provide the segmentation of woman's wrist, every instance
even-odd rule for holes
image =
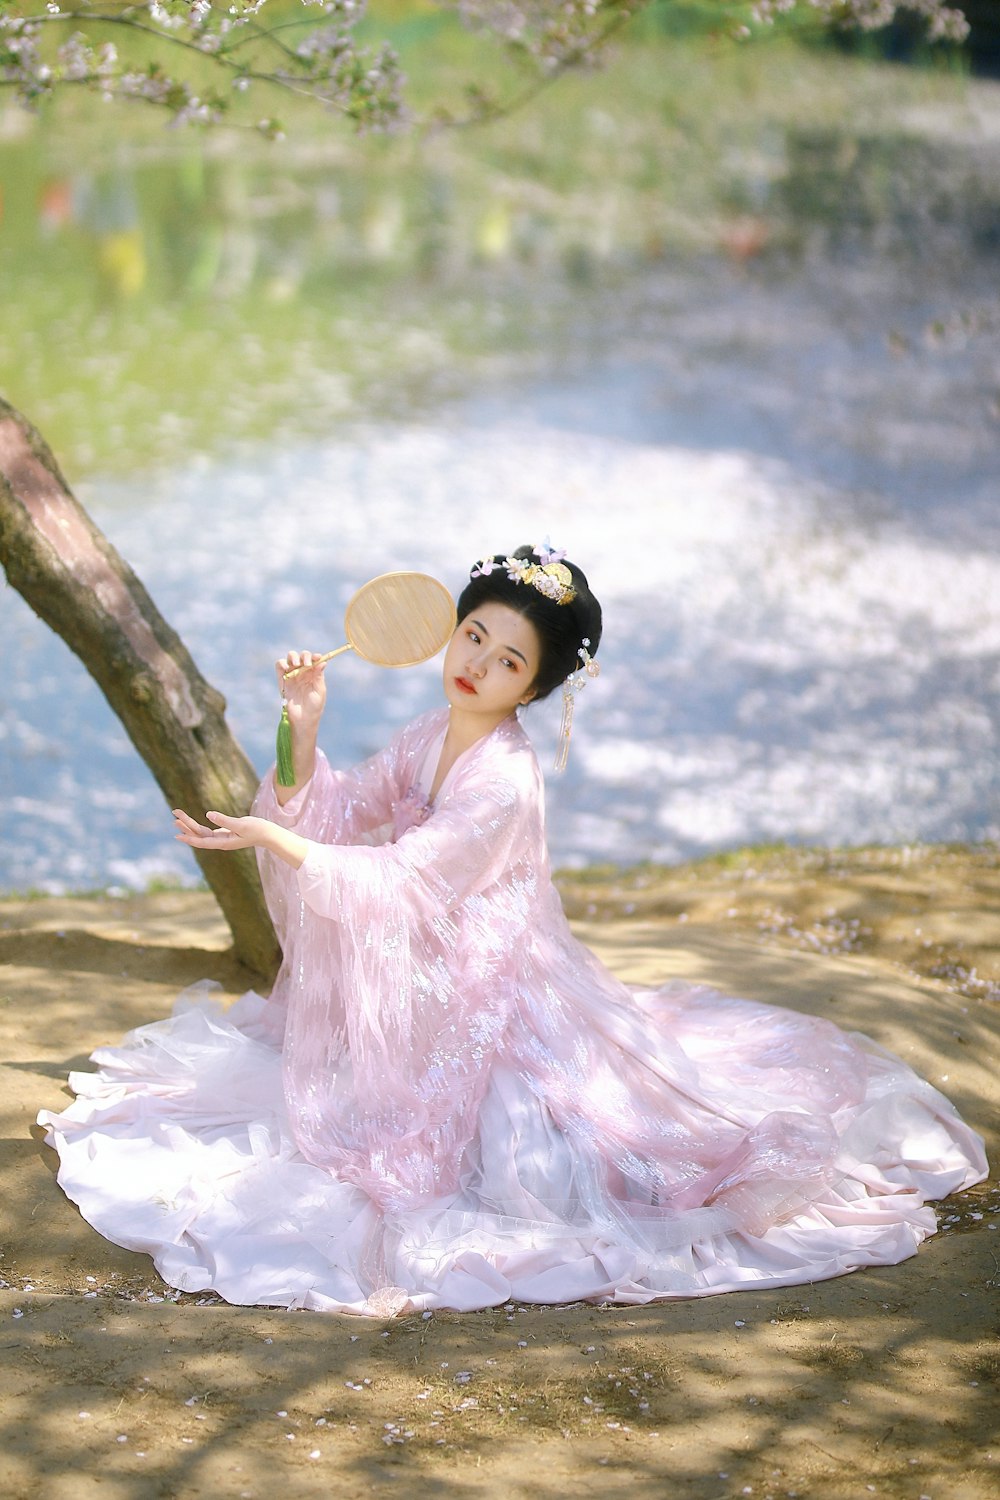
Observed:
[[[268,821],[259,838],[255,840],[255,844],[271,853],[294,869],[298,869],[305,860],[309,847],[309,841],[291,831]]]
[[[293,733],[299,733],[305,737],[316,739],[325,706],[308,708],[303,705],[290,706],[290,721]]]

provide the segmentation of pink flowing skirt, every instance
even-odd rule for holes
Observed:
[[[76,1099],[63,1113],[38,1116],[60,1157],[59,1183],[90,1223],[111,1242],[151,1255],[165,1283],[187,1292],[212,1290],[231,1303],[276,1305],[382,1316],[436,1308],[471,1310],[513,1301],[551,1304],[584,1300],[632,1303],[809,1282],[908,1258],[936,1226],[927,1203],[981,1179],[987,1172],[981,1141],[937,1091],[865,1038],[851,1037],[867,1080],[863,1102],[833,1117],[840,1148],[821,1182],[781,1220],[762,1226],[727,1203],[695,1202],[667,1214],[610,1178],[593,1147],[578,1131],[560,1129],[545,1103],[508,1063],[494,1063],[478,1117],[478,1127],[463,1155],[457,1190],[404,1209],[387,1211],[359,1188],[306,1161],[296,1148],[285,1107],[280,1048],[269,1035],[267,1002],[247,994],[226,1013],[200,986],[180,998],[172,1018],[139,1028],[93,1056],[99,1071],[70,1075]],[[754,1089],[731,1052],[733,1006],[780,1041],[809,1019],[764,1005],[726,1000],[720,1013],[709,992],[688,990],[673,1036],[718,1092]]]

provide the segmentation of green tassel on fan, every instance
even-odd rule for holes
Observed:
[[[292,752],[291,733],[287,704],[283,704],[276,739],[276,772],[278,784],[283,787],[295,786],[295,775]]]

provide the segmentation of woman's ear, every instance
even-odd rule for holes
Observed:
[[[525,706],[535,699],[536,693],[534,689],[531,689],[526,695],[519,700],[519,706]]]

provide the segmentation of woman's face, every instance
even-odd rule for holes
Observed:
[[[459,623],[446,651],[443,670],[445,695],[451,709],[492,720],[492,727],[533,696],[532,687],[540,662],[540,647],[534,627],[525,617],[507,606],[496,602],[485,602]]]

